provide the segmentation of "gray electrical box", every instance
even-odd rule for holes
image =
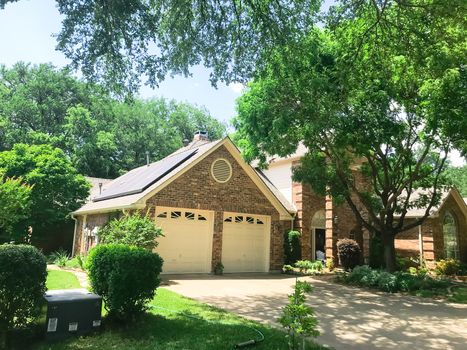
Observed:
[[[45,311],[44,309],[46,338],[60,338],[72,334],[86,334],[100,328],[101,320],[102,298],[98,295],[90,292],[85,289],[70,289],[68,290],[57,290],[49,291],[44,295],[45,303]]]

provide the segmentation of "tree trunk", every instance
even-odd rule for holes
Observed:
[[[381,236],[382,238],[384,257],[385,264],[386,266],[386,270],[389,272],[394,272],[396,269],[396,261],[395,244],[395,240],[394,235],[388,232],[382,232]]]

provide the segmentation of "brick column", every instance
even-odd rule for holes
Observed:
[[[331,258],[336,259],[335,249],[335,245],[333,221],[333,205],[331,196],[326,196],[325,203],[325,213],[326,223],[325,227],[326,229],[325,233],[326,245],[326,258]]]
[[[214,215],[214,226],[212,252],[212,271],[214,271],[214,268],[218,262],[222,262],[222,243],[223,221],[223,212],[217,210]]]

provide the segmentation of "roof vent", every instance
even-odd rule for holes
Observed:
[[[231,165],[226,159],[220,158],[219,158],[212,163],[211,170],[211,174],[214,179],[218,182],[221,183],[225,183],[230,180],[230,179],[232,175],[232,169]]]

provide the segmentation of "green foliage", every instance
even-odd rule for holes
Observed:
[[[297,268],[298,268],[301,273],[311,274],[318,273],[322,272],[323,268],[323,265],[321,261],[320,261],[299,260],[293,265]]]
[[[319,9],[319,2],[311,0],[283,1],[263,0],[255,3],[228,1],[219,2],[211,0],[193,3],[183,3],[173,0],[147,2],[140,0],[131,0],[106,6],[97,1],[83,0],[78,1],[62,0],[58,2],[58,10],[64,17],[62,30],[58,37],[58,49],[71,59],[74,67],[80,68],[85,76],[91,80],[103,80],[108,87],[118,92],[137,90],[142,76],[147,77],[147,83],[154,88],[169,74],[181,74],[188,75],[190,66],[202,63],[207,67],[212,68],[211,80],[214,85],[220,78],[227,82],[248,79],[253,73],[254,67],[268,55],[275,44],[291,42],[311,26]],[[107,18],[112,18],[112,25],[108,24]]]
[[[440,279],[435,279],[423,272],[414,274],[403,272],[390,273],[385,271],[373,269],[366,265],[364,266],[357,266],[349,273],[340,277],[341,281],[348,284],[352,284],[372,288],[376,288],[386,292],[395,292],[399,291],[410,292],[419,292],[425,290],[436,292],[440,292],[450,284],[448,281]]]
[[[286,265],[283,265],[282,269],[283,273],[293,273],[294,271],[294,266],[285,264]]]
[[[238,115],[234,122],[239,143],[247,160],[259,159],[261,164],[271,155],[287,156],[294,153],[300,143],[308,149],[299,166],[294,168],[294,180],[309,184],[317,194],[330,195],[337,201],[346,201],[361,224],[371,232],[380,236],[385,246],[386,269],[395,270],[395,252],[393,243],[396,235],[421,224],[425,217],[415,220],[404,220],[407,210],[413,208],[430,208],[440,202],[439,192],[447,182],[442,173],[445,168],[448,151],[454,146],[467,151],[465,140],[467,126],[465,96],[465,38],[463,26],[463,3],[456,0],[448,8],[429,2],[421,6],[406,6],[405,2],[390,0],[381,5],[377,1],[343,1],[329,13],[325,30],[315,28],[307,33],[307,38],[278,47],[238,101]]]
[[[145,100],[136,99],[118,100],[99,86],[94,84],[87,84],[77,79],[66,69],[58,69],[49,64],[35,65],[19,63],[10,68],[0,66],[0,151],[12,149],[16,143],[37,144],[48,143],[63,150],[80,173],[95,177],[114,178],[129,170],[146,163],[146,150],[152,161],[159,160],[182,146],[184,139],[192,140],[194,133],[199,130],[207,131],[211,140],[220,138],[225,135],[226,127],[214,118],[203,108],[160,98]]]
[[[219,262],[215,265],[214,270],[214,274],[217,275],[222,275],[224,270],[224,264],[223,266],[222,262]]]
[[[138,313],[145,310],[147,303],[154,297],[156,288],[160,285],[159,275],[162,270],[162,265],[163,261],[158,254],[150,252],[142,248],[128,246],[121,244],[101,244],[91,250],[88,256],[86,267],[88,272],[92,290],[103,297],[106,308],[111,316],[116,318],[125,319]]]
[[[0,348],[5,347],[6,333],[14,328],[23,327],[30,323],[39,314],[39,307],[45,291],[45,284],[47,275],[46,266],[46,258],[41,252],[32,246],[24,245],[0,245]]]
[[[70,258],[68,252],[63,249],[60,249],[56,251],[52,253],[51,253],[48,260],[52,262],[54,264],[60,267],[65,267]]]
[[[334,260],[333,258],[327,258],[326,261],[326,267],[329,271],[333,271],[335,267]]]
[[[114,219],[110,221],[103,227],[99,231],[98,233],[101,243],[118,243],[143,248],[152,251],[157,245],[157,238],[163,235],[161,229],[155,226],[154,221],[149,217],[137,213],[129,215],[125,215],[118,219]]]
[[[337,251],[339,259],[340,264],[347,270],[352,269],[360,263],[361,257],[361,250],[358,244],[355,240],[347,239],[342,239],[337,241]]]
[[[467,197],[467,165],[462,166],[464,167],[454,167],[450,166],[444,171],[444,175],[446,176],[448,183],[456,187],[460,193],[463,197]]]
[[[0,152],[0,172],[9,177],[21,177],[23,182],[32,187],[29,197],[31,203],[28,217],[21,222],[22,229],[17,232],[24,232],[29,225],[33,228],[33,239],[46,237],[52,226],[61,224],[69,220],[69,214],[83,204],[88,195],[90,185],[83,176],[78,173],[62,150],[48,145],[34,145],[16,144],[11,151]]]
[[[17,238],[13,234],[16,226],[28,217],[31,203],[30,200],[30,195],[32,187],[22,183],[22,178],[5,178],[0,174],[0,242],[5,241],[9,242]],[[25,235],[24,230],[23,233]]]
[[[283,315],[279,318],[279,322],[283,327],[287,329],[289,338],[289,349],[293,350],[301,348],[301,349],[305,350],[305,337],[317,337],[319,334],[317,327],[318,322],[314,315],[313,309],[305,304],[306,296],[304,294],[312,292],[312,287],[308,282],[300,281],[297,278],[294,289],[294,293],[288,296],[289,304],[283,308]],[[302,340],[302,346],[300,346],[300,340]]]
[[[284,256],[285,264],[293,264],[301,259],[301,243],[300,238],[301,234],[297,231],[292,230],[285,233],[284,238]]]
[[[460,262],[457,260],[451,258],[449,259],[442,259],[438,261],[436,261],[435,270],[436,274],[440,275],[449,276],[456,275],[460,272],[461,266]]]

